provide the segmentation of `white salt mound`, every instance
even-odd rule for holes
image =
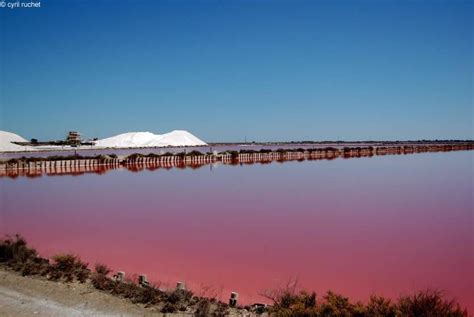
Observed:
[[[4,131],[0,131],[0,152],[15,151],[20,151],[31,150],[31,147],[26,147],[11,143],[12,142],[27,142],[27,140],[16,134],[10,132]]]
[[[131,132],[129,133],[125,133],[114,136],[96,141],[95,144],[96,146],[105,147],[135,147],[140,145],[145,146],[145,144],[155,136],[153,133],[147,132]]]
[[[154,134],[150,132],[131,132],[96,141],[96,146],[99,147],[116,148],[139,147],[155,147],[178,146],[195,146],[206,145],[206,143],[185,130],[176,130],[162,135]],[[4,131],[0,131],[0,152],[19,151],[24,151],[35,150],[36,148],[29,146],[21,146],[10,142],[27,142],[27,140],[13,133]],[[50,149],[61,148],[59,147],[48,146],[50,147],[39,147],[36,149]]]
[[[117,148],[122,147],[155,147],[178,146],[195,146],[206,145],[206,143],[185,130],[175,130],[171,132],[161,135],[154,134],[150,132],[131,132],[118,135],[108,138],[96,141],[96,146],[101,147]]]

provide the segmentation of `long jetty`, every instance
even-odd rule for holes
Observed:
[[[198,168],[206,165],[219,163],[232,165],[277,162],[312,160],[330,160],[340,158],[348,159],[353,158],[389,155],[401,155],[432,152],[464,151],[474,149],[474,141],[465,143],[416,145],[351,147],[338,148],[328,147],[324,148],[261,150],[257,151],[251,150],[229,151],[218,153],[202,153],[195,151],[187,153],[167,154],[163,155],[153,154],[146,155],[140,154],[133,154],[121,158],[112,156],[84,157],[76,156],[64,157],[30,158],[11,159],[7,161],[0,162],[0,177],[6,177],[15,178],[20,176],[37,177],[44,175],[81,175],[87,173],[103,174],[109,170],[124,168],[133,171],[178,168]]]

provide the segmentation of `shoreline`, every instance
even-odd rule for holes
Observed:
[[[86,173],[104,173],[109,170],[124,168],[133,171],[137,171],[145,169],[152,170],[163,168],[167,169],[174,168],[199,168],[206,165],[221,164],[233,165],[246,164],[268,164],[274,162],[304,161],[344,159],[391,155],[406,155],[410,154],[474,150],[474,142],[462,143],[422,145],[351,147],[336,148],[332,147],[316,148],[280,148],[276,150],[266,149],[254,150],[250,149],[230,150],[219,152],[200,152],[195,150],[187,152],[156,154],[152,153],[148,154],[135,153],[121,156],[114,154],[90,156],[82,156],[78,155],[66,156],[32,157],[13,158],[8,160],[0,160],[0,177],[7,177],[14,178],[20,176],[34,177],[44,175],[78,175]]]

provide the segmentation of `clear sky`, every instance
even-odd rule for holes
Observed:
[[[473,1],[243,1],[63,1],[41,0],[41,9],[0,9],[0,129],[15,132],[26,138],[51,139],[63,138],[68,130],[77,130],[89,137],[105,137],[128,131],[167,132],[174,129],[186,129],[206,141],[277,140],[320,140],[473,138]]]

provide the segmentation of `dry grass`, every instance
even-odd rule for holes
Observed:
[[[317,300],[316,294],[303,291],[297,291],[297,280],[290,280],[285,286],[276,290],[266,291],[263,295],[272,300],[274,304],[269,310],[270,316],[281,317],[375,317],[468,317],[468,313],[466,309],[462,309],[454,300],[448,299],[439,291],[427,290],[414,293],[415,294],[400,297],[397,301],[393,301],[380,296],[371,296],[370,300],[365,304],[360,302],[352,303],[348,298],[330,291],[325,294],[321,300]]]
[[[53,265],[50,265],[49,278],[54,280],[65,279],[66,282],[71,282],[75,280],[84,283],[88,278],[90,274],[87,263],[82,262],[78,256],[69,254],[60,254],[52,257],[54,262]]]

